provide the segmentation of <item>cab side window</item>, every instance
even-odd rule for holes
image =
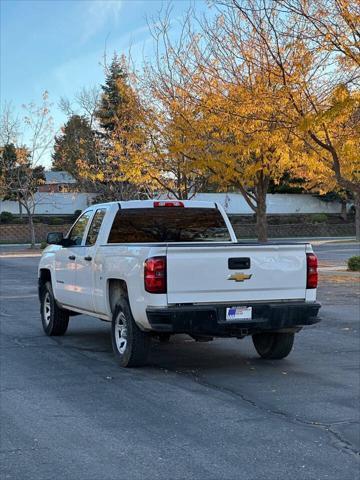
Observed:
[[[96,211],[94,216],[87,236],[86,243],[87,246],[91,246],[95,244],[99,233],[102,222],[106,212],[106,211],[105,207],[104,209],[99,209]]]
[[[92,214],[92,211],[88,211],[81,215],[80,217],[74,225],[69,233],[68,238],[70,240],[72,245],[80,246],[81,245],[85,230],[89,220]]]

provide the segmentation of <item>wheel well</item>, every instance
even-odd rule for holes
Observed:
[[[51,282],[51,274],[50,270],[46,269],[42,269],[40,270],[39,285],[40,287],[44,285],[45,285],[46,282],[49,281]]]
[[[114,312],[118,299],[122,296],[128,296],[127,284],[124,280],[116,279],[109,279],[108,282],[108,287],[109,303],[111,311],[112,312]]]

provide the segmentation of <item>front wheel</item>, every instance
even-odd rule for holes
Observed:
[[[50,336],[59,336],[64,335],[68,327],[69,319],[69,312],[65,310],[60,308],[57,304],[53,292],[51,282],[46,282],[44,286],[42,287],[41,292],[40,301],[41,305],[40,309],[43,328],[46,334]]]
[[[113,350],[118,363],[123,367],[136,367],[143,366],[146,362],[150,345],[150,337],[148,333],[141,331],[136,324],[131,312],[127,297],[121,297],[118,301],[112,318],[111,337]]]
[[[252,337],[255,348],[257,352],[262,358],[267,359],[280,359],[284,358],[289,355],[293,347],[294,339],[294,333],[288,333],[270,332],[268,333],[264,333],[254,334]]]

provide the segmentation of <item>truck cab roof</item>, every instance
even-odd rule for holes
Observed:
[[[191,200],[160,199],[151,199],[149,200],[140,200],[120,201],[116,202],[116,201],[98,204],[91,205],[90,209],[94,207],[98,207],[112,205],[118,205],[121,209],[150,208],[165,207],[200,208],[218,208],[218,205],[214,202]]]

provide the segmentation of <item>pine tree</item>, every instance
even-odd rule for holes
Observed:
[[[17,195],[11,192],[9,188],[11,174],[12,176],[15,171],[17,160],[16,147],[12,144],[6,144],[3,148],[1,153],[0,160],[0,192],[4,200],[17,200]]]
[[[96,114],[99,127],[97,134],[98,153],[96,161],[88,165],[81,163],[81,174],[82,178],[92,182],[96,189],[100,194],[102,200],[117,200],[134,198],[140,195],[139,189],[134,187],[133,175],[127,175],[129,165],[139,165],[139,159],[143,153],[146,142],[146,136],[144,132],[144,115],[143,106],[135,86],[130,84],[125,57],[118,58],[115,54],[110,66],[105,69],[105,84],[101,86],[102,93],[99,107]]]
[[[111,64],[108,69],[106,75],[105,84],[101,86],[102,94],[99,108],[97,112],[97,116],[100,126],[104,130],[105,136],[111,136],[112,132],[116,129],[119,119],[121,119],[121,115],[124,105],[127,102],[124,88],[126,89],[128,77],[128,73],[126,68],[124,59],[114,54]]]
[[[78,115],[72,115],[63,127],[61,135],[55,137],[54,151],[52,157],[53,161],[52,170],[64,170],[71,174],[74,178],[79,179],[79,161],[86,165],[94,163],[96,156],[96,144],[95,133],[91,128],[87,119]]]

